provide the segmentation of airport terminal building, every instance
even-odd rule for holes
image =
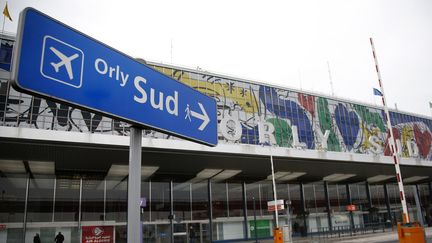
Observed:
[[[175,242],[187,242],[193,228],[197,242],[238,240],[271,237],[274,223],[273,213],[268,211],[267,202],[273,199],[270,158],[273,157],[277,197],[290,203],[293,235],[316,234],[346,227],[361,228],[370,225],[401,221],[401,208],[393,161],[387,141],[389,136],[382,107],[319,94],[290,89],[198,70],[157,63],[147,62],[148,66],[217,100],[218,145],[212,148],[150,130],[143,130],[142,146],[141,216],[144,242],[170,242],[172,229]],[[58,232],[62,232],[66,242],[79,242],[102,235],[106,242],[126,242],[127,196],[130,124],[52,101],[17,92],[9,83],[11,54],[14,43],[14,36],[3,36],[1,41],[0,66],[0,242],[33,242],[34,235],[39,234],[43,242],[53,241]],[[410,218],[414,220],[422,219],[432,226],[432,118],[395,110],[390,110],[392,127],[401,161],[401,168]],[[278,216],[282,226],[287,220],[287,210],[281,210]],[[421,210],[416,207],[415,197],[418,196]]]

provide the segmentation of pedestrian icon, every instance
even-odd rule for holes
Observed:
[[[185,118],[186,119],[188,119],[191,123],[191,113],[189,104],[187,104],[187,106],[185,110],[186,115]]]

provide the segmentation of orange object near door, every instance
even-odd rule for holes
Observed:
[[[399,242],[402,243],[426,243],[425,238],[425,233],[423,227],[422,227],[417,223],[415,222],[411,224],[402,224],[398,223],[398,234]]]
[[[283,243],[283,236],[282,229],[280,228],[274,228],[273,233],[274,239],[274,243]]]

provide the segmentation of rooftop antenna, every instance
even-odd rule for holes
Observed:
[[[334,91],[333,82],[332,78],[331,71],[329,63],[329,61],[327,61],[327,65],[328,69],[329,78],[331,90],[331,95],[334,96]]]

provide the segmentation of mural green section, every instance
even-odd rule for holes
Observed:
[[[274,133],[277,144],[281,147],[291,147],[293,139],[292,134],[292,130],[288,123],[284,120],[276,118],[267,119],[267,122],[272,123],[275,129]]]
[[[328,147],[327,148],[328,151],[336,151],[340,153],[341,149],[338,138],[337,138],[332,126],[332,119],[330,111],[328,107],[328,103],[327,99],[320,97],[317,100],[318,112],[318,116],[320,123],[320,127],[323,134],[324,134],[326,130],[330,131],[330,132],[327,143]]]
[[[371,112],[369,111],[368,107],[360,105],[354,104],[353,106],[358,115],[362,118],[362,121],[367,123],[367,124],[371,125],[373,124],[379,128],[381,132],[385,132],[386,130],[383,120],[380,115],[379,113]]]

